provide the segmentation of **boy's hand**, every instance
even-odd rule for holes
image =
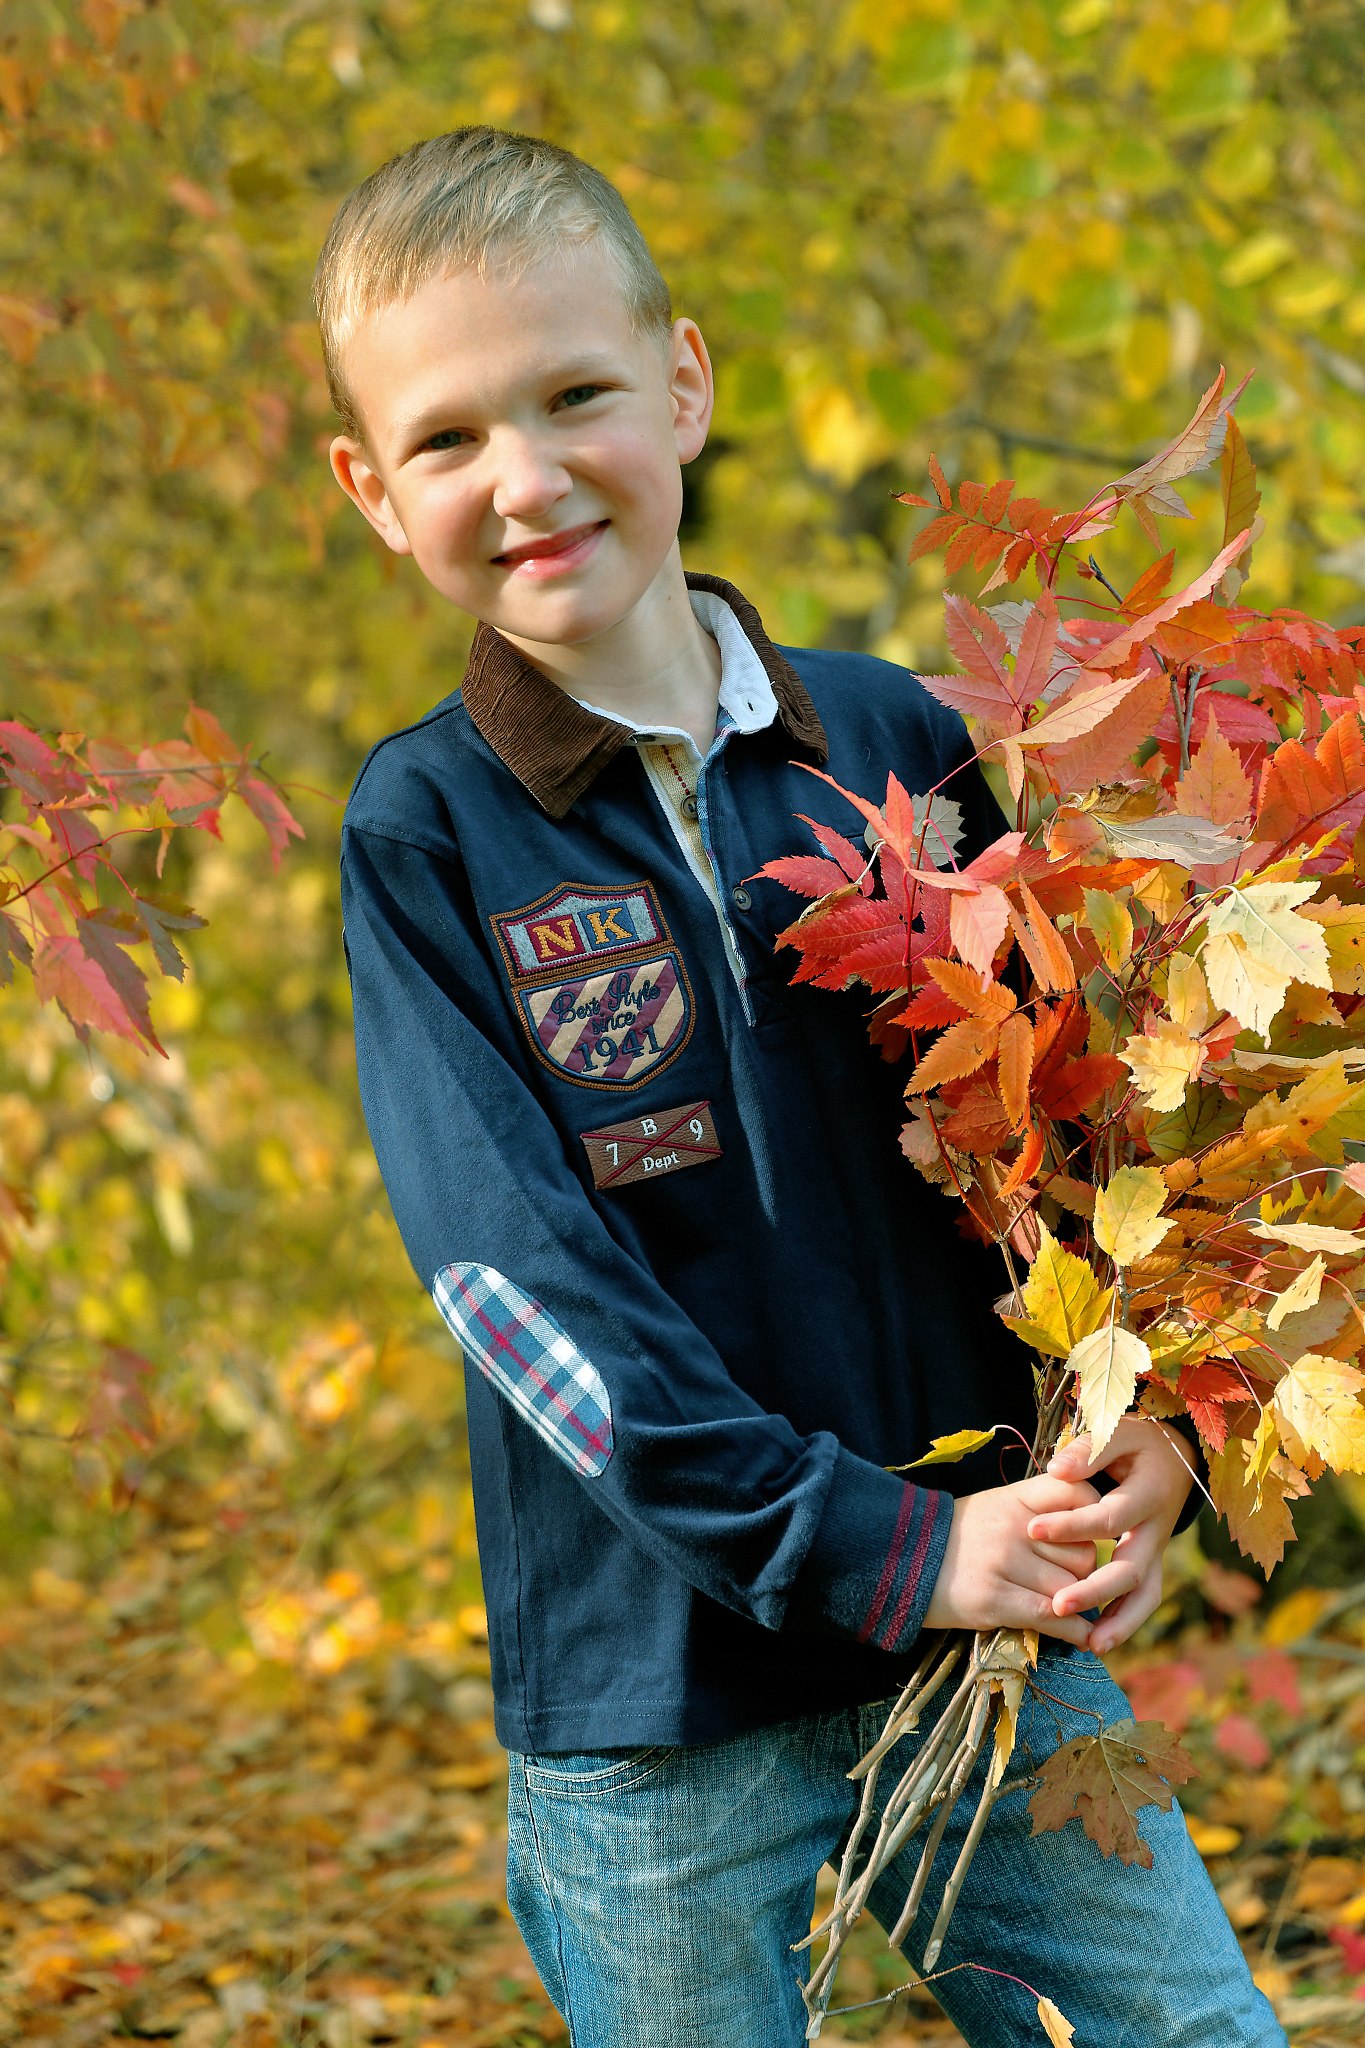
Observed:
[[[1088,1479],[1101,1470],[1109,1470],[1120,1483],[1093,1505],[1038,1514],[1029,1523],[1027,1532],[1045,1557],[1053,1555],[1057,1545],[1084,1539],[1117,1538],[1111,1560],[1088,1576],[1059,1588],[1053,1598],[1054,1612],[1061,1616],[1111,1601],[1089,1639],[1093,1651],[1107,1650],[1125,1641],[1155,1609],[1161,1600],[1163,1554],[1192,1482],[1188,1448],[1179,1447],[1154,1417],[1125,1415],[1097,1460],[1090,1457],[1090,1437],[1084,1434],[1053,1456],[1048,1473],[1070,1481]]]
[[[1093,1540],[1030,1540],[1030,1527],[1041,1516],[1092,1513],[1101,1496],[1082,1480],[1040,1474],[1010,1485],[985,1490],[956,1499],[948,1544],[924,1619],[924,1627],[982,1629],[1006,1626],[1034,1629],[1084,1647],[1090,1639],[1090,1623],[1073,1611],[1092,1603],[1082,1600],[1065,1611],[1054,1603],[1094,1571],[1095,1553]]]

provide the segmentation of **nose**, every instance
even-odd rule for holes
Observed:
[[[500,437],[492,451],[495,478],[492,501],[494,513],[501,519],[531,521],[541,518],[572,491],[572,481],[561,460],[534,435],[518,432]]]

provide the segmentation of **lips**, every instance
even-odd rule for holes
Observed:
[[[494,558],[501,565],[513,567],[527,561],[551,559],[571,552],[591,535],[603,528],[609,522],[603,520],[580,525],[523,545]]]

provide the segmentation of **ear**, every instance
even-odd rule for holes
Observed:
[[[400,555],[410,555],[412,550],[390,499],[383,479],[367,460],[363,444],[348,436],[338,436],[330,443],[329,458],[333,473],[341,487],[393,552]]]
[[[674,322],[668,379],[674,434],[680,463],[686,464],[696,457],[704,446],[714,406],[714,380],[708,353],[700,330],[693,320],[683,317]]]

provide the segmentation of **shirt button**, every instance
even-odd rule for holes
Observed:
[[[736,885],[732,891],[732,900],[737,909],[741,911],[746,911],[751,907],[752,899],[750,892],[741,885]]]
[[[696,796],[689,792],[683,797],[680,807],[683,815],[690,820],[696,819],[698,815],[698,804]]]

